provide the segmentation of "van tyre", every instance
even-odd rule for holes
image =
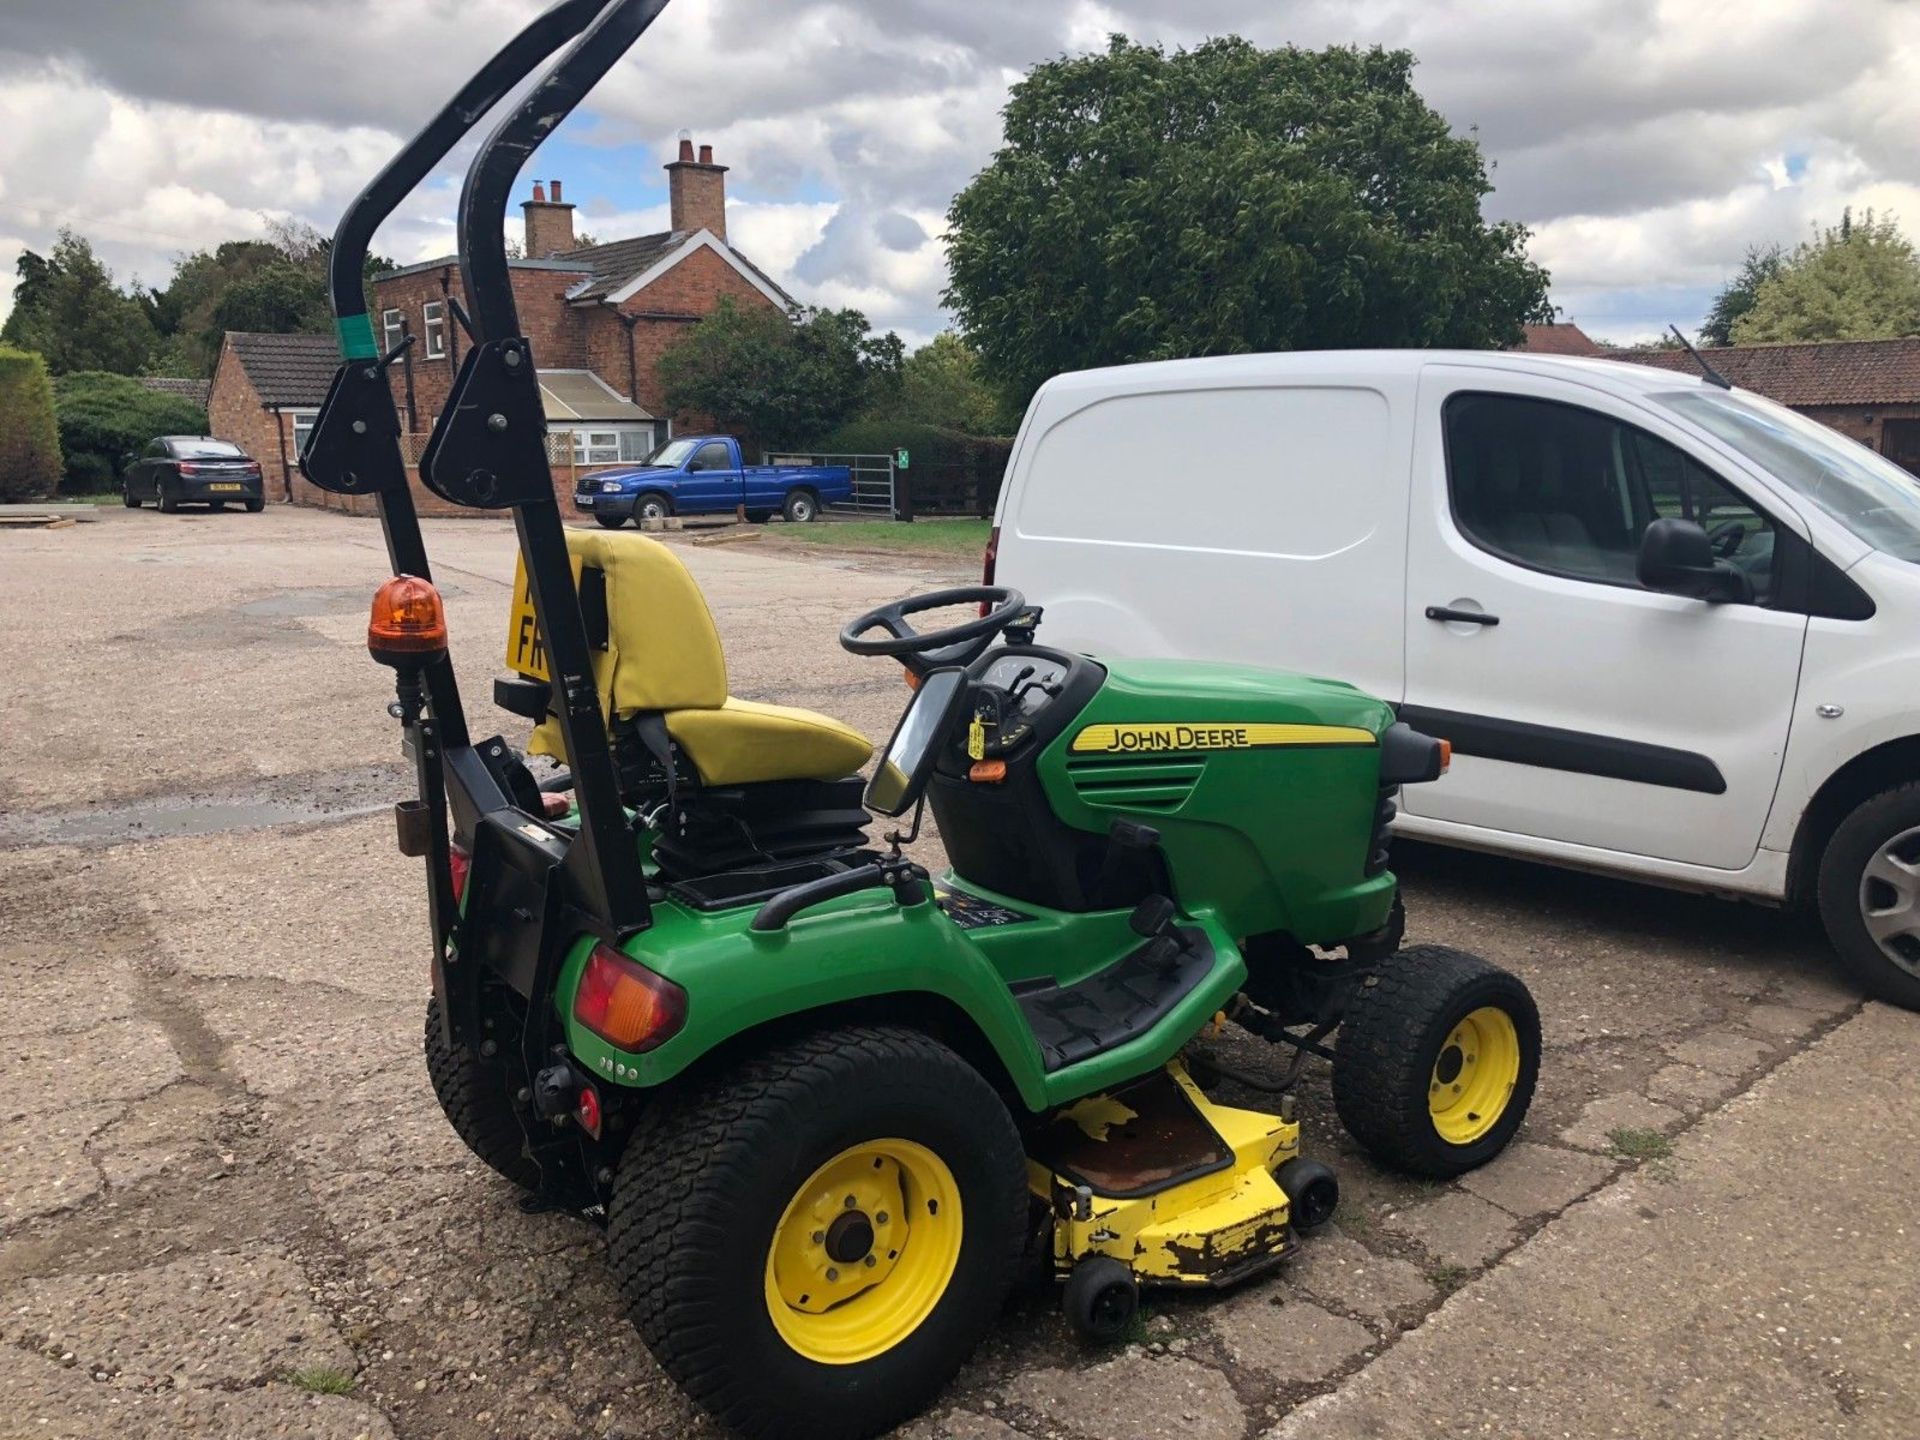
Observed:
[[[782,512],[789,523],[807,523],[816,519],[819,512],[818,498],[809,490],[795,490],[786,497]]]
[[[1024,1152],[1006,1105],[983,1077],[951,1050],[922,1033],[890,1025],[824,1031],[778,1047],[688,1088],[651,1114],[617,1169],[608,1216],[609,1258],[629,1316],[655,1358],[690,1396],[736,1434],[809,1440],[876,1435],[924,1408],[966,1360],[998,1313],[1021,1261],[1028,1210]]]
[[[654,493],[640,495],[636,500],[632,517],[638,522],[663,520],[673,513],[670,501],[663,495]]]
[[[1382,1164],[1417,1176],[1451,1177],[1485,1163],[1505,1147],[1523,1121],[1537,1082],[1542,1036],[1537,1008],[1523,981],[1474,955],[1440,945],[1406,947],[1358,989],[1340,1029],[1331,1084],[1337,1111],[1349,1132]]]
[[[1920,784],[1907,784],[1863,800],[1836,828],[1826,846],[1818,868],[1816,896],[1823,926],[1844,968],[1871,996],[1907,1008],[1920,1010]]]

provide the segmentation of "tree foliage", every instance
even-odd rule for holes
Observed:
[[[1878,217],[1870,210],[1856,223],[1848,210],[1839,225],[1826,228],[1794,250],[1773,274],[1756,287],[1751,307],[1731,325],[1730,337],[1739,344],[1892,338],[1920,334],[1920,256],[1891,216]]]
[[[1307,347],[1501,345],[1519,341],[1522,321],[1547,318],[1546,273],[1526,257],[1524,227],[1484,221],[1479,205],[1491,186],[1477,141],[1455,136],[1410,84],[1414,60],[1407,51],[1262,49],[1233,37],[1170,54],[1114,36],[1105,53],[1043,62],[1015,85],[1004,115],[1004,146],[952,203],[946,240],[952,282],[945,296],[992,377],[1019,399],[1062,369],[1146,359]]]
[[[1764,246],[1754,245],[1748,247],[1739,270],[1715,298],[1699,334],[1699,343],[1720,346],[1732,344],[1733,326],[1752,309],[1756,295],[1761,285],[1778,275],[1786,259],[1786,252],[1781,245],[1775,243]]]
[[[1019,416],[1010,416],[999,392],[982,376],[979,355],[961,335],[945,330],[906,357],[902,370],[899,402],[875,418],[891,418],[976,435],[1009,434]]]
[[[14,309],[0,329],[0,339],[41,355],[53,375],[91,368],[137,374],[155,348],[157,339],[152,323],[140,302],[116,288],[110,271],[96,256],[87,240],[64,228],[46,258],[27,250],[18,259]]]
[[[184,397],[147,390],[133,377],[96,371],[70,373],[55,380],[53,402],[67,467],[63,488],[77,493],[111,490],[121,474],[123,456],[136,451],[161,434],[206,434],[209,421],[205,410]]]
[[[0,502],[38,499],[52,494],[61,476],[61,448],[55,420],[53,394],[44,360],[38,354],[0,344]]]
[[[860,409],[898,391],[904,349],[896,334],[873,335],[863,314],[855,310],[808,310],[793,318],[763,305],[740,306],[725,298],[661,357],[660,371],[667,407],[711,416],[717,426],[756,444],[802,444],[824,433]]]

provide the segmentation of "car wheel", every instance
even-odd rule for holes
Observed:
[[[1823,852],[1817,878],[1817,900],[1823,926],[1843,966],[1870,995],[1902,1007],[1920,1010],[1920,783],[1887,790],[1862,802],[1837,827]]]
[[[140,502],[133,494],[130,488],[123,484],[123,504],[125,508],[136,509],[140,507]]]
[[[593,517],[599,526],[609,529],[618,529],[626,524],[626,517],[595,511]]]
[[[634,509],[634,518],[640,522],[665,520],[672,512],[671,504],[664,496],[656,494],[648,494],[638,497]]]
[[[783,507],[783,515],[790,523],[805,523],[815,520],[818,514],[818,501],[812,492],[804,490],[795,490],[789,494]]]
[[[801,1440],[875,1435],[906,1419],[930,1402],[972,1352],[999,1313],[1022,1257],[1028,1214],[1025,1156],[1008,1108],[978,1071],[933,1038],[895,1025],[822,1031],[777,1047],[687,1088],[644,1123],[622,1156],[607,1216],[611,1266],[630,1317],[661,1366],[733,1433]]]
[[[157,508],[163,513],[169,514],[176,513],[179,507],[179,502],[176,494],[166,487],[163,481],[156,484],[156,496]]]
[[[265,507],[264,497],[259,499],[249,499],[245,501],[245,507],[248,513],[261,513]]]
[[[209,502],[209,507],[212,512],[223,512],[226,508],[226,502],[218,500]]]

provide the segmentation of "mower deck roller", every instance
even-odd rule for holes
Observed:
[[[1445,747],[1396,722],[1390,707],[1342,683],[1235,666],[1074,654],[1041,644],[1042,610],[1006,588],[966,587],[885,605],[844,627],[845,649],[899,661],[912,685],[902,720],[863,783],[872,745],[832,716],[732,697],[717,626],[675,551],[640,536],[566,530],[547,467],[534,352],[514,310],[502,225],[508,190],[523,162],[656,16],[665,0],[564,0],[512,40],[369,186],[341,222],[330,261],[344,357],[301,465],[317,486],[377,498],[392,565],[368,630],[418,782],[398,814],[404,850],[426,866],[433,984],[424,1026],[429,1078],[448,1119],[472,1151],[517,1187],[606,1224],[611,1263],[631,1319],[667,1373],[741,1435],[834,1437],[879,1434],[930,1402],[982,1337],[1020,1273],[1051,1271],[1073,1328],[1092,1341],[1127,1333],[1142,1285],[1229,1286],[1278,1265],[1338,1204],[1333,1173],[1303,1154],[1288,1101],[1275,1116],[1210,1095],[1222,1078],[1285,1093],[1309,1056],[1329,1057],[1342,1121],[1384,1163],[1426,1175],[1452,1175],[1497,1154],[1522,1122],[1538,1071],[1539,1019],[1521,982],[1461,951],[1399,945],[1403,923],[1386,847],[1397,787],[1440,778]],[[359,282],[371,233],[485,113],[564,48],[476,152],[460,202],[460,273],[473,340],[419,469],[443,499],[513,515],[521,568],[496,704],[535,726],[529,751],[565,766],[539,775],[506,739],[470,737],[398,439],[393,402]],[[1239,1070],[1206,1042],[1229,1021],[1283,1047],[1284,1066]],[[936,879],[904,853],[930,804],[953,866]]]

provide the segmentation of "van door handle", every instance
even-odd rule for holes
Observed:
[[[1490,626],[1496,626],[1500,623],[1499,616],[1485,612],[1465,610],[1443,606],[1428,606],[1425,610],[1425,617],[1431,620],[1450,623],[1458,622]]]

